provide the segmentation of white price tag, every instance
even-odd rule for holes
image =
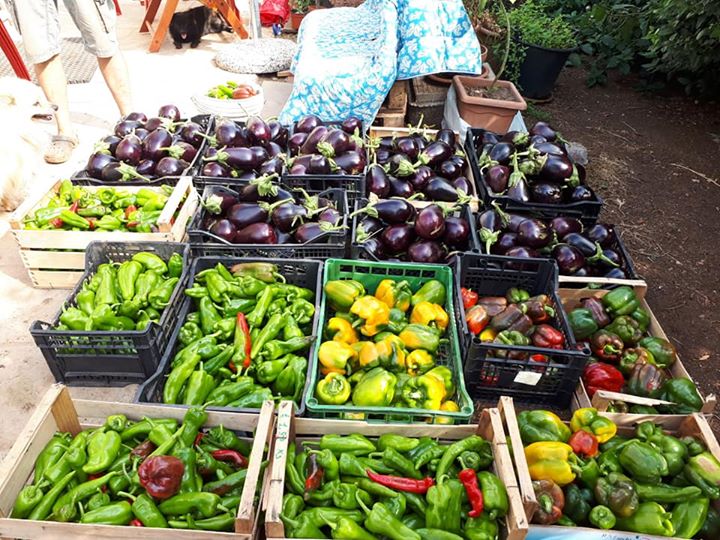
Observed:
[[[514,377],[514,382],[522,384],[534,386],[538,384],[543,374],[537,372],[529,371],[521,371]]]

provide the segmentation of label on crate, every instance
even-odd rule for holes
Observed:
[[[585,528],[577,528],[579,529],[555,526],[546,526],[540,527],[535,525],[531,525],[525,540],[651,540],[660,539],[656,536],[618,531],[607,531]]]
[[[514,382],[517,383],[534,386],[538,384],[542,377],[542,374],[537,372],[531,371],[521,371],[517,373],[514,379]]]

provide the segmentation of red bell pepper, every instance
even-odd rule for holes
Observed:
[[[480,334],[488,324],[490,320],[489,316],[484,307],[477,305],[469,309],[466,314],[466,321],[470,332],[476,335]]]
[[[463,305],[466,310],[476,305],[478,301],[479,295],[475,292],[468,288],[462,287],[461,290],[461,294]]]
[[[612,365],[601,362],[597,362],[586,365],[583,374],[583,380],[590,398],[594,395],[597,390],[605,390],[615,392],[619,392],[623,387],[625,383],[624,377],[620,371]]]
[[[541,324],[536,327],[532,337],[533,344],[537,347],[563,350],[565,343],[564,334],[549,324]]]
[[[581,457],[590,458],[596,456],[599,451],[599,444],[597,438],[591,433],[581,430],[574,432],[568,441],[568,443],[572,448],[575,454]]]
[[[624,346],[622,339],[615,334],[606,330],[599,330],[592,335],[590,341],[592,351],[595,356],[602,360],[615,363],[619,362]]]

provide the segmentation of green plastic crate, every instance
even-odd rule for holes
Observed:
[[[453,316],[454,312],[453,278],[451,269],[447,266],[424,264],[405,264],[382,262],[329,259],[325,263],[323,279],[323,285],[329,281],[339,279],[353,279],[361,282],[369,293],[374,290],[383,279],[407,280],[414,292],[428,280],[435,279],[444,284],[447,290],[445,308],[450,317],[448,332],[449,343],[442,344],[436,355],[436,365],[444,365],[450,368],[453,373],[456,385],[454,400],[461,410],[457,412],[437,411],[422,409],[391,407],[356,407],[351,404],[339,405],[323,405],[314,397],[319,372],[318,347],[315,348],[311,361],[310,378],[305,397],[307,414],[312,417],[350,419],[357,419],[357,414],[362,413],[366,421],[387,422],[424,422],[439,416],[450,418],[456,423],[470,423],[474,410],[474,405],[465,387],[457,329]],[[321,336],[329,315],[324,292],[321,301],[318,328]]]

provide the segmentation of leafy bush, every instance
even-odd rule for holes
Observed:
[[[528,0],[520,6],[509,11],[509,17],[512,31],[519,39],[525,43],[547,48],[565,49],[575,47],[577,43],[572,27],[560,15],[552,16],[547,13],[541,5],[537,4],[532,0]]]

